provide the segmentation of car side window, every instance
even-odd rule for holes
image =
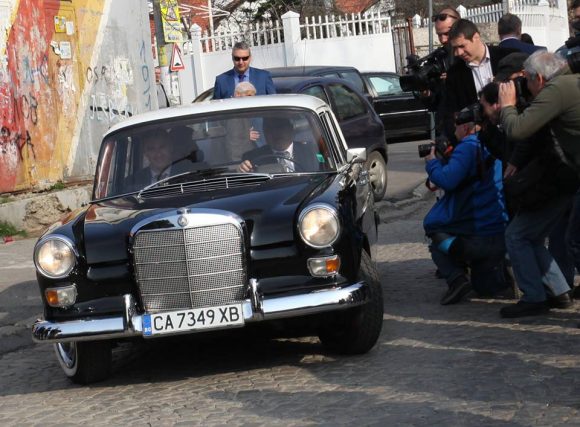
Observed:
[[[337,84],[329,84],[329,90],[335,102],[336,109],[335,113],[339,121],[341,121],[365,114],[367,110],[361,98],[351,89],[346,86]]]
[[[318,98],[330,105],[329,99],[328,98],[322,87],[318,85],[314,85],[316,86],[311,86],[305,89],[302,93],[304,94],[313,96]]]
[[[362,93],[365,93],[365,90],[364,83],[361,77],[358,73],[354,72],[341,72],[341,77],[345,80],[346,80],[350,83],[358,90]]]
[[[390,95],[398,95],[403,93],[403,90],[401,89],[398,77],[382,76],[370,76],[369,80],[379,96]]]

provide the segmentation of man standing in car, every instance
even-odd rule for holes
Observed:
[[[230,98],[234,96],[235,87],[240,83],[245,82],[249,82],[256,88],[256,95],[276,94],[272,78],[268,71],[252,67],[250,67],[251,57],[251,51],[249,45],[244,42],[236,42],[232,50],[233,68],[217,76],[215,81],[214,88],[213,99],[223,99]]]

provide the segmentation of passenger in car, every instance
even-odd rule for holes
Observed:
[[[148,165],[137,172],[128,178],[129,186],[131,190],[138,190],[158,181],[183,172],[191,170],[191,161],[187,155],[182,155],[175,147],[174,140],[177,132],[169,134],[164,129],[156,129],[142,136],[143,155]]]
[[[258,142],[261,138],[262,119],[253,119],[242,117],[229,119],[226,123],[226,127],[228,135],[227,142],[225,149],[228,154],[230,159],[234,161],[239,161],[244,153],[265,144],[263,141]],[[233,97],[237,98],[256,95],[256,88],[249,82],[241,82],[236,86]]]
[[[317,156],[318,151],[315,145],[311,143],[300,143],[294,141],[294,126],[290,119],[283,117],[268,117],[264,119],[264,133],[267,145],[255,149],[245,153],[242,157],[242,162],[238,168],[241,172],[253,172],[257,166],[265,164],[280,164],[285,172],[307,172],[318,171],[320,167]]]

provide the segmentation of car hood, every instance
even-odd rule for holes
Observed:
[[[186,208],[192,212],[198,209],[215,209],[234,213],[243,219],[250,234],[250,242],[252,247],[292,244],[296,233],[296,220],[303,206],[320,199],[327,189],[338,184],[339,175],[297,175],[282,177],[276,177],[251,188],[226,189],[218,191],[202,192],[176,197],[158,197],[139,202],[134,196],[95,203],[88,208],[85,218],[84,229],[84,247],[88,265],[92,264],[121,261],[128,258],[129,235],[135,225],[149,218],[165,213],[172,215],[176,214],[178,209]]]

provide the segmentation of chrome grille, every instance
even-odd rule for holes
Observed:
[[[139,231],[135,235],[133,250],[135,271],[138,285],[146,311],[151,313],[165,311],[227,304],[244,299],[246,276],[244,261],[243,237],[240,229],[235,225],[229,223],[208,226],[182,229],[168,229]]]

